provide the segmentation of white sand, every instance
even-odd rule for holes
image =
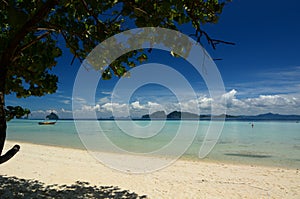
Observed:
[[[125,190],[129,190],[140,195],[146,195],[150,198],[300,198],[300,171],[295,169],[286,169],[269,167],[212,163],[200,161],[189,161],[179,160],[170,166],[159,171],[146,174],[129,174],[113,170],[103,165],[93,158],[87,151],[81,150],[21,143],[21,151],[12,159],[6,163],[0,165],[0,175],[13,176],[20,178],[31,179],[35,179],[47,184],[73,184],[77,181],[82,181],[89,182],[93,185],[100,186],[113,185]],[[6,149],[12,147],[14,142],[7,141],[6,144]]]

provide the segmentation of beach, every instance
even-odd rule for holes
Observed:
[[[85,150],[41,145],[25,143],[20,143],[21,149],[19,153],[11,160],[1,165],[0,176],[7,178],[15,177],[19,179],[36,180],[47,185],[58,184],[54,186],[67,185],[75,185],[76,181],[89,183],[92,186],[102,187],[109,186],[118,187],[122,190],[127,190],[131,193],[135,193],[142,197],[147,196],[147,198],[300,198],[300,173],[299,169],[291,169],[276,167],[270,167],[254,165],[232,164],[228,163],[216,162],[184,160],[180,159],[171,165],[158,171],[142,174],[134,174],[121,172],[107,167],[95,159]],[[16,142],[10,141],[6,141],[6,150],[12,146]],[[10,189],[7,194],[12,194]],[[82,192],[87,189],[81,189]]]

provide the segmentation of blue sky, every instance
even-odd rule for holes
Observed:
[[[226,93],[224,97],[227,101],[227,113],[237,115],[253,115],[268,112],[287,114],[299,114],[300,96],[300,28],[299,24],[300,16],[299,8],[300,2],[296,0],[281,1],[277,0],[249,1],[236,0],[225,7],[218,24],[205,26],[205,30],[214,38],[235,42],[235,46],[219,44],[215,50],[205,44],[204,46],[212,58],[223,58],[216,63],[225,84]],[[49,95],[42,97],[31,97],[24,99],[18,99],[12,95],[7,97],[6,105],[20,105],[31,109],[33,118],[42,117],[52,111],[57,112],[61,118],[68,118],[72,117],[72,88],[80,64],[77,60],[71,67],[72,57],[66,49],[63,55],[58,61],[58,65],[51,71],[59,76],[58,90],[56,94]],[[132,97],[130,102],[131,114],[136,116],[162,109],[168,112],[178,108],[178,102],[168,89],[157,85],[149,85],[139,89]],[[186,99],[184,106],[189,106],[189,104],[198,103],[202,113],[208,112],[211,99],[207,92],[204,81],[183,59],[173,58],[166,52],[154,51],[149,58],[148,63],[154,62],[169,65],[179,71],[187,77],[198,95],[197,99]],[[114,78],[109,81],[100,80],[94,104],[87,104],[80,110],[73,111],[96,111],[100,117],[109,117],[111,107],[122,112],[126,102],[111,103],[110,98],[114,85],[118,79]],[[185,26],[181,27],[183,33],[190,34],[192,30]],[[128,116],[124,112],[124,117]]]

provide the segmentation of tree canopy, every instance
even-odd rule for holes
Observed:
[[[98,1],[94,0],[90,1],[81,0],[73,1],[37,1],[19,0],[17,1],[2,1],[0,14],[2,31],[0,34],[0,51],[2,55],[1,61],[1,65],[5,55],[9,58],[8,62],[6,87],[5,94],[16,93],[17,97],[39,96],[56,92],[58,79],[54,74],[49,74],[49,70],[56,65],[56,58],[62,55],[61,49],[63,46],[59,42],[63,38],[67,47],[74,56],[82,61],[90,51],[98,44],[102,41],[111,36],[122,31],[135,27],[161,27],[177,29],[180,24],[189,23],[194,27],[198,37],[207,37],[209,42],[215,47],[217,41],[211,39],[201,28],[204,23],[216,23],[222,11],[225,2],[220,3],[215,0],[201,1],[189,1],[185,0],[167,1],[149,1],[137,0],[133,1],[129,0],[125,1]],[[133,52],[122,57],[113,63],[109,70],[113,70],[113,74],[120,76],[124,74],[126,65],[133,65],[127,58],[137,52]],[[138,60],[145,58],[145,55],[139,55]]]
[[[5,111],[5,95],[15,93],[17,97],[40,96],[53,93],[57,90],[58,77],[49,71],[57,64],[57,58],[62,55],[62,48],[68,48],[73,55],[72,62],[76,59],[82,61],[95,46],[109,37],[126,30],[137,27],[162,27],[176,30],[183,24],[188,24],[194,28],[194,37],[200,43],[203,37],[214,49],[221,40],[213,39],[203,30],[203,24],[210,23],[217,23],[224,6],[228,1],[208,0],[191,1],[187,0],[118,0],[112,1],[92,0],[3,0],[0,3],[0,21],[1,25],[0,42],[0,155],[2,151],[6,134],[6,119],[11,119],[17,111],[9,111],[9,106]],[[148,58],[143,52],[133,51],[122,56],[109,65],[107,69],[102,72],[103,79],[110,79],[112,74],[119,77],[124,75],[129,67],[135,67],[135,61],[142,61]],[[11,158],[20,147],[14,147],[6,157],[0,156],[4,160]],[[16,115],[20,116],[20,108]]]

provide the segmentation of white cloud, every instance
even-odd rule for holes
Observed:
[[[99,104],[97,104],[93,106],[85,105],[83,105],[81,110],[84,111],[100,111],[101,108]]]
[[[159,103],[149,101],[148,103],[147,101],[147,105],[146,107],[147,113],[152,113],[158,111],[163,111],[168,112],[167,106],[166,106],[162,104],[157,104]]]
[[[51,113],[59,114],[62,111],[60,110],[50,109],[48,110],[35,110],[31,111],[30,117],[33,118],[43,119],[44,118]]]
[[[102,106],[101,112],[105,114],[113,113],[111,114],[115,117],[128,117],[129,115],[129,106],[127,104],[123,103],[124,104],[118,103],[113,103],[109,102],[111,103],[107,103],[103,105]]]
[[[102,90],[101,94],[106,95],[111,95],[112,93],[113,92],[103,91]]]
[[[223,96],[222,96],[226,101],[230,101],[235,98],[235,96],[237,92],[235,89],[233,89],[227,93],[223,94]]]
[[[284,95],[260,95],[259,97],[253,98],[248,98],[244,100],[244,102],[248,107],[248,108],[252,110],[247,110],[253,114],[269,112],[285,114],[300,114],[299,106],[300,104],[300,98],[292,97],[294,96]]]
[[[209,109],[211,105],[211,104],[213,101],[213,99],[211,98],[207,98],[205,95],[204,97],[200,97],[198,100],[199,105],[201,109]]]
[[[71,103],[71,100],[62,100],[60,101],[64,104],[68,104],[67,105]]]
[[[185,112],[189,112],[199,114],[199,104],[198,99],[194,99],[196,100],[189,100],[185,102],[179,102],[180,107],[180,111]]]
[[[140,102],[138,101],[133,102],[131,103],[131,107],[134,109],[145,109],[145,106],[140,105]]]
[[[103,105],[102,104],[102,108],[106,109],[108,111],[114,111],[114,110],[127,108],[127,104],[123,103],[125,104],[116,103],[112,103],[110,102],[108,103],[107,103]]]
[[[181,111],[185,111],[198,114],[210,114],[211,106],[213,104],[216,111],[214,114],[223,113],[222,111],[227,107],[226,114],[237,115],[253,115],[270,112],[285,114],[300,114],[300,96],[282,95],[261,95],[257,97],[245,98],[238,99],[238,90],[233,89],[228,92],[218,99],[213,99],[205,95],[203,95],[196,99],[188,99],[180,103],[176,102],[160,101],[161,102],[143,101],[137,100],[128,105],[127,103],[107,102],[101,105],[100,104],[90,105],[82,104],[74,111],[80,113],[84,117],[91,117],[95,115],[95,111],[98,117],[108,117],[112,116],[119,117],[141,117],[142,115],[152,113],[156,111],[164,111],[167,113],[177,110]],[[68,110],[62,109],[58,110],[52,109],[47,110],[40,110],[32,111],[32,118],[43,118],[48,114],[52,112],[58,114],[60,118],[71,118],[72,116],[72,110]]]
[[[53,113],[57,114],[58,112],[58,111],[54,109],[50,109],[45,111],[47,113]]]
[[[261,95],[257,97],[238,99],[236,97],[237,92],[232,90],[224,95],[224,98],[226,98],[227,104],[227,113],[231,114],[244,115],[244,114],[248,115],[252,115],[264,113],[269,112],[285,114],[300,114],[300,111],[296,108],[298,107],[300,103],[300,99],[292,96],[290,95]]]
[[[155,102],[148,101],[150,102],[147,103],[148,107],[152,107],[153,108],[158,106],[162,106],[161,105]]]
[[[69,110],[65,110],[63,107],[61,110],[62,113],[71,113],[73,112]]]
[[[86,104],[86,99],[78,97],[74,97],[76,98],[73,98],[73,102],[74,101],[79,104]]]
[[[227,87],[234,88],[239,90],[239,95],[246,97],[254,97],[260,95],[287,95],[285,94],[294,95],[300,95],[300,66],[283,66],[279,68],[267,71],[263,71],[263,70],[258,73],[254,74],[255,75],[251,77],[256,81],[242,81],[231,85],[227,85]]]
[[[277,106],[283,106],[290,105],[292,106],[297,104],[297,99],[293,97],[294,98],[290,98],[278,95],[261,95],[257,98],[252,98],[245,100],[248,104],[252,104],[250,105],[260,107]]]
[[[106,96],[107,97],[103,97],[98,100],[98,104],[104,104],[109,102],[110,100],[110,98]]]

